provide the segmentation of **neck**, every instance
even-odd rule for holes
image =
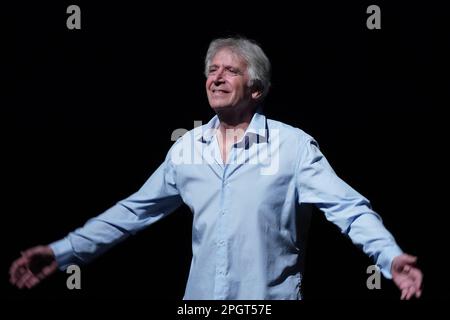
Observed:
[[[222,158],[225,164],[228,160],[228,154],[232,144],[236,143],[241,140],[244,135],[246,130],[248,127],[255,112],[255,108],[243,108],[245,109],[224,110],[216,111],[217,114],[220,121],[219,129],[217,134],[218,141],[221,151]]]
[[[247,107],[240,110],[221,110],[216,112],[218,117],[220,121],[219,130],[225,137],[225,130],[236,130],[245,132],[255,112],[255,108],[251,108]]]

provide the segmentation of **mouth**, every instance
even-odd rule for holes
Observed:
[[[219,95],[228,94],[229,92],[229,91],[221,89],[213,89],[211,90],[214,95]]]

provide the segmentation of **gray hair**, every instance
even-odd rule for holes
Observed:
[[[262,92],[260,100],[264,99],[268,92],[270,87],[270,83],[271,65],[269,60],[259,45],[252,40],[239,37],[237,38],[221,38],[213,40],[210,44],[205,59],[205,76],[208,76],[209,67],[215,55],[222,49],[226,48],[237,54],[247,62],[248,66],[248,72],[250,79],[249,86],[259,86]]]

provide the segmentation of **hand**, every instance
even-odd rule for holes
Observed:
[[[421,270],[415,266],[417,259],[417,257],[406,254],[401,254],[393,259],[391,270],[392,276],[394,282],[401,291],[401,300],[409,300],[414,294],[418,299],[421,295],[422,291],[422,280],[423,276]]]
[[[57,270],[57,263],[52,249],[48,246],[36,246],[21,252],[22,256],[14,261],[11,266],[9,271],[10,277],[10,283],[21,289],[25,287],[29,289],[33,287],[52,274]]]

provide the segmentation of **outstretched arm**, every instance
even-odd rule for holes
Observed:
[[[138,191],[129,197],[121,201],[100,215],[91,219],[81,228],[77,229],[62,240],[49,244],[54,253],[60,269],[64,270],[71,264],[81,264],[89,262],[121,241],[165,217],[182,204],[182,200],[176,184],[176,178],[175,169],[169,152],[165,160]]]
[[[313,139],[309,137],[299,151],[299,161],[297,173],[297,183],[299,198],[299,202],[314,204],[325,213],[326,218],[340,228],[351,240],[376,262],[385,277],[393,280],[402,292],[401,298],[409,299],[414,294],[420,296],[422,274],[419,269],[414,266],[415,258],[406,254],[400,249],[391,233],[385,228],[379,215],[371,209],[370,202],[337,176]]]
[[[84,226],[69,233],[66,237],[47,246],[38,246],[24,251],[21,257],[14,261],[10,269],[11,283],[20,288],[26,287],[30,288],[37,284],[51,274],[58,268],[64,271],[69,265],[86,263],[98,256],[122,240],[166,216],[182,204],[182,200],[177,188],[175,170],[169,151],[166,159],[139,190],[134,194],[118,203],[100,215],[87,221]]]

